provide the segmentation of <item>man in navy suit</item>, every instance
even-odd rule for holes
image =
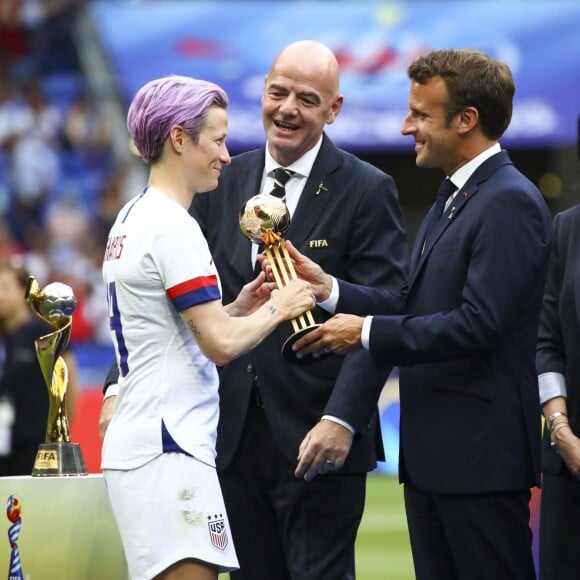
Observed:
[[[295,345],[303,353],[370,351],[377,361],[391,361],[400,366],[400,472],[417,579],[508,580],[535,578],[529,523],[530,488],[539,485],[540,435],[539,400],[534,356],[539,317],[551,238],[550,215],[538,189],[515,168],[498,141],[510,123],[515,86],[509,67],[475,50],[437,50],[418,58],[407,70],[411,81],[408,113],[401,132],[414,138],[418,167],[441,167],[447,177],[449,197],[440,216],[434,215],[436,203],[419,229],[411,257],[408,291],[403,295],[367,288],[332,278],[291,247],[298,274],[316,284],[317,297],[329,311],[350,313],[337,315]],[[307,476],[321,467],[320,462],[304,455],[298,469]],[[404,302],[404,314],[397,313]]]
[[[393,364],[376,360],[365,350],[344,357],[330,356],[308,365],[289,364],[281,357],[281,347],[293,331],[289,323],[272,334],[266,342],[220,369],[220,416],[217,439],[217,467],[241,570],[231,574],[232,580],[347,580],[355,578],[354,543],[364,507],[366,476],[383,456],[376,403]],[[191,210],[205,234],[220,277],[224,305],[236,298],[242,286],[254,278],[257,249],[244,235],[239,226],[239,212],[245,201],[259,193],[269,193],[274,185],[273,172],[278,166],[293,172],[284,189],[291,222],[285,237],[331,272],[351,282],[396,290],[403,289],[407,279],[408,249],[396,185],[390,176],[335,146],[323,130],[337,119],[342,106],[337,59],[327,47],[314,41],[298,41],[281,50],[266,76],[262,100],[262,116],[267,139],[265,147],[233,157],[231,165],[223,167],[217,190],[196,196]],[[295,473],[298,455],[312,454],[324,463],[314,478]],[[318,323],[330,318],[324,310],[316,308],[312,314]]]

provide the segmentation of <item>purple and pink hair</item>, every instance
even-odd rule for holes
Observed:
[[[150,165],[159,159],[171,128],[177,125],[182,126],[195,140],[203,127],[208,109],[213,106],[226,108],[228,104],[228,96],[222,88],[211,82],[178,75],[170,75],[148,82],[138,91],[130,105],[127,117],[127,128],[140,155],[145,162]]]

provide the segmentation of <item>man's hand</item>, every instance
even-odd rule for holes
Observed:
[[[322,419],[306,435],[299,448],[298,463],[295,473],[296,478],[304,478],[307,482],[320,474],[325,474],[339,469],[343,466],[352,444],[353,435],[348,429],[333,421],[326,419]]]
[[[290,241],[284,241],[297,277],[310,283],[317,302],[320,302],[328,299],[332,289],[332,278],[327,274],[323,270],[320,266],[301,253],[294,247]],[[259,254],[257,258],[266,274],[269,280],[273,280],[272,266],[269,262],[265,255]]]
[[[104,399],[99,419],[99,430],[101,438],[104,438],[105,433],[112,418],[114,412],[116,401],[117,396],[114,395]]]
[[[292,348],[297,352],[297,358],[302,358],[308,354],[312,354],[315,358],[331,352],[336,354],[343,355],[362,347],[361,336],[364,318],[358,316],[342,314],[337,314],[322,325],[306,334],[295,343]]]

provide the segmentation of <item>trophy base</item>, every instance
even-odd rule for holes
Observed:
[[[286,361],[293,364],[304,365],[316,363],[324,359],[334,353],[325,354],[315,357],[311,354],[299,359],[296,355],[297,353],[292,350],[292,346],[301,338],[316,328],[321,326],[321,324],[315,324],[302,329],[292,334],[284,343],[282,347],[282,356]]]
[[[36,456],[31,476],[79,476],[88,474],[79,443],[65,442],[67,443],[44,443],[40,445]]]

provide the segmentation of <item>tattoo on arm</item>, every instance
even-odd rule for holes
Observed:
[[[273,316],[274,314],[275,316],[276,310],[277,310],[275,306],[271,305],[268,305],[267,308]]]
[[[194,336],[198,341],[201,341],[201,333],[198,327],[190,320],[189,319],[187,323],[189,328],[189,329]]]

